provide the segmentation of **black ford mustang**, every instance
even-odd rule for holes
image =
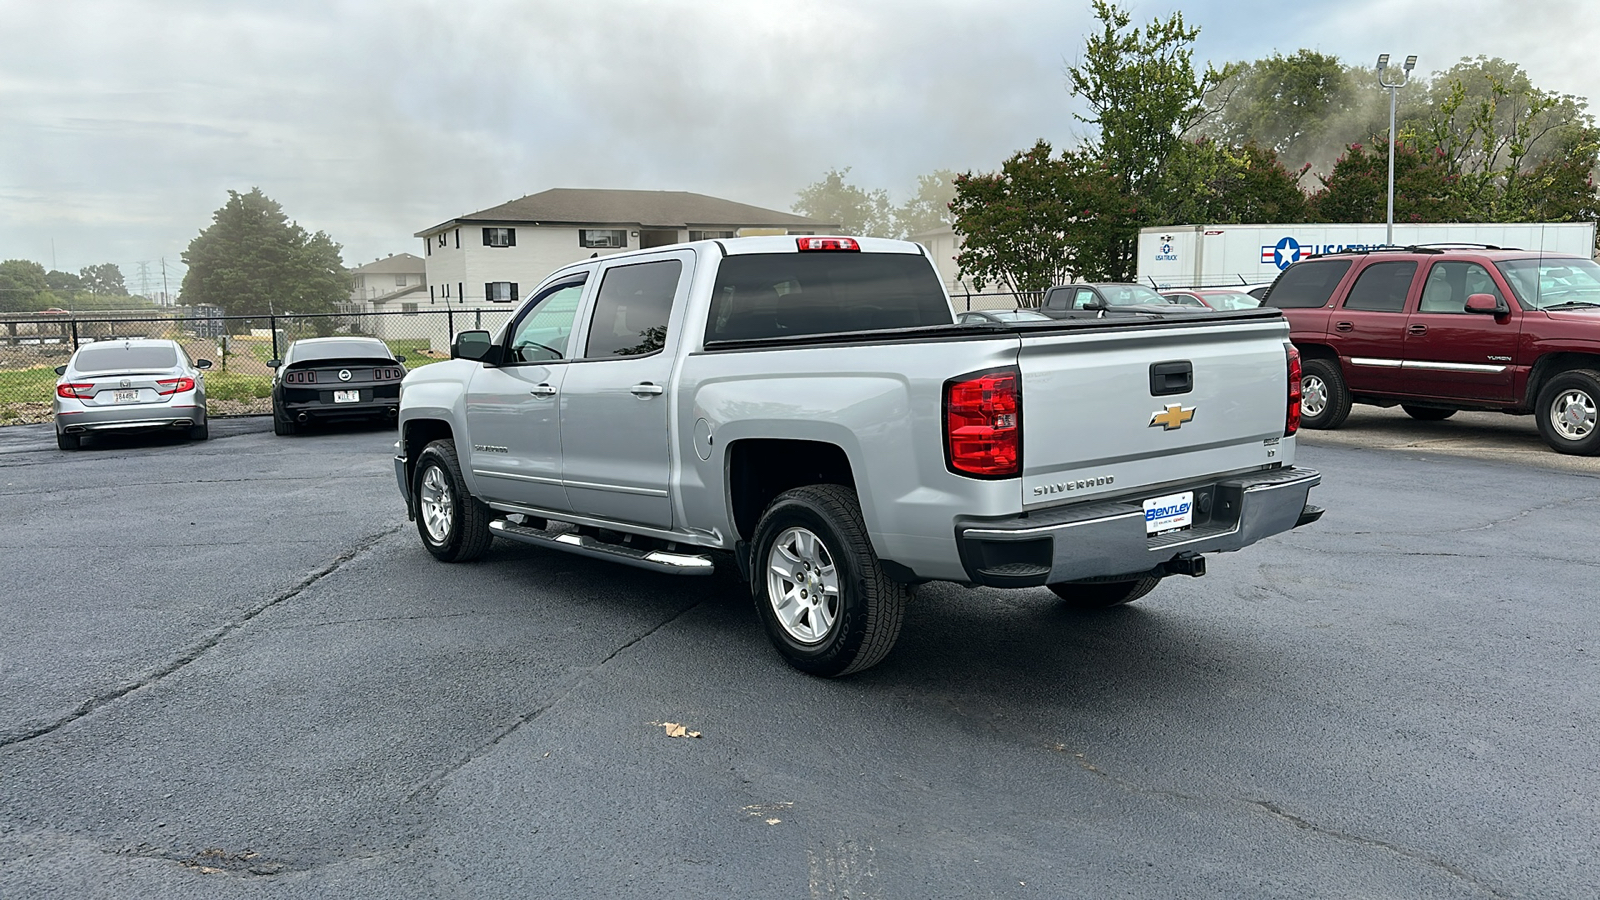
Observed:
[[[320,421],[374,418],[396,419],[399,403],[400,384],[405,374],[404,357],[398,357],[379,339],[358,337],[308,338],[294,342],[281,360],[271,361],[275,372],[272,385],[274,432],[279,435],[291,435],[314,419]]]

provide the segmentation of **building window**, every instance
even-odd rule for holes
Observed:
[[[596,248],[619,249],[627,247],[627,231],[623,229],[612,230],[598,229],[579,229],[579,242],[581,247],[590,248]]]
[[[465,299],[464,284],[458,282],[457,287],[457,295],[458,303],[464,303]]]
[[[442,295],[447,301],[451,296],[448,283],[445,283],[442,287]]]
[[[418,303],[402,303],[401,306],[402,315],[411,316],[418,315]]]
[[[438,246],[443,249],[446,245],[448,233],[442,232],[437,235],[438,241]]]
[[[435,295],[434,286],[430,285],[429,290],[430,304],[435,302]]]
[[[407,277],[403,274],[399,274],[395,276],[395,285],[399,287],[407,285]]]
[[[512,247],[516,246],[515,228],[493,228],[487,227],[482,229],[483,235],[483,245],[490,247]]]
[[[691,230],[689,233],[689,241],[711,240],[718,239],[731,239],[735,237],[735,232],[730,230],[720,231],[711,231],[705,230],[699,231]]]
[[[485,296],[488,301],[500,303],[515,303],[518,299],[518,284],[511,282],[490,282],[485,284]]]
[[[455,240],[455,248],[460,250],[460,229],[458,228],[454,230]]]

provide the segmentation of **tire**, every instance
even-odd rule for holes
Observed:
[[[296,434],[298,430],[297,423],[285,416],[280,416],[279,411],[275,406],[273,410],[273,426],[274,434],[278,436],[291,436]]]
[[[198,425],[192,426],[189,431],[189,439],[192,441],[205,441],[209,439],[209,423],[205,422]]]
[[[1587,456],[1600,455],[1600,397],[1600,372],[1589,369],[1575,369],[1556,374],[1541,388],[1535,408],[1535,418],[1541,435],[1554,450],[1562,453]]]
[[[1417,406],[1402,404],[1402,409],[1412,418],[1419,421],[1442,421],[1456,414],[1457,410]]]
[[[870,544],[855,492],[840,485],[803,486],[780,494],[765,510],[756,528],[751,559],[751,590],[758,613],[775,648],[794,669],[821,677],[838,677],[862,671],[884,660],[898,638],[911,589],[888,579]]]
[[[418,531],[424,545],[433,556],[445,562],[468,562],[482,557],[492,544],[493,534],[488,527],[492,517],[488,506],[468,493],[462,477],[457,456],[452,441],[442,440],[429,443],[419,455],[412,485]]]
[[[65,451],[74,451],[80,449],[81,445],[81,435],[73,435],[57,432],[58,449]]]
[[[1305,428],[1330,430],[1337,428],[1345,421],[1351,411],[1352,399],[1337,362],[1319,358],[1304,361],[1302,381],[1302,410],[1301,423]]]
[[[1083,582],[1068,582],[1046,585],[1067,606],[1081,610],[1102,609],[1130,603],[1150,593],[1162,580],[1162,576],[1146,575],[1129,581]]]

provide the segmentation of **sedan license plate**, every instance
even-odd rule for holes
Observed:
[[[333,399],[335,403],[354,403],[360,401],[360,390],[335,390]]]
[[[1155,535],[1169,533],[1190,528],[1193,524],[1193,491],[1145,500],[1143,505],[1148,535]]]
[[[136,390],[118,390],[114,392],[114,402],[119,403],[129,403],[138,402],[140,398],[140,391]]]

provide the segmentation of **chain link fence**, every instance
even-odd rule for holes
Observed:
[[[169,313],[153,311],[15,314],[0,319],[0,425],[50,422],[57,367],[65,364],[77,347],[91,342],[127,338],[160,338],[178,341],[192,359],[210,359],[214,366],[205,375],[208,415],[216,416],[270,413],[271,360],[280,359],[291,343],[303,338],[343,335],[371,336],[384,341],[408,369],[449,358],[449,346],[456,332],[472,329],[498,330],[511,316],[513,307],[486,309],[445,309],[316,315],[227,316],[192,310]]]

